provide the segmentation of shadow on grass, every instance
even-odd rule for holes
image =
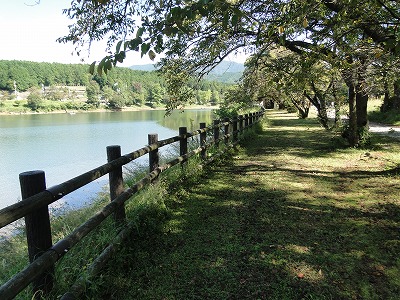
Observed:
[[[107,279],[107,284],[114,283],[120,292],[109,293],[106,298],[115,299],[162,299],[394,299],[400,291],[397,255],[400,250],[400,243],[398,239],[398,227],[394,226],[393,218],[400,210],[397,205],[389,204],[382,205],[377,213],[366,212],[355,208],[340,208],[333,205],[317,205],[302,201],[291,201],[290,193],[282,189],[273,189],[261,184],[255,175],[252,179],[255,166],[247,166],[232,174],[231,168],[212,173],[200,186],[191,188],[188,192],[182,190],[175,200],[174,217],[166,224],[162,233],[148,236],[138,242],[134,241],[130,244],[129,259],[124,261],[126,273]]]
[[[387,171],[357,171],[345,173],[315,170],[298,170],[257,162],[265,155],[272,156],[284,151],[306,158],[328,156],[333,149],[326,148],[320,139],[324,131],[306,132],[288,129],[265,132],[260,135],[257,144],[243,150],[250,157],[231,164],[226,164],[209,172],[199,185],[179,189],[169,201],[173,216],[164,226],[162,232],[143,236],[140,240],[131,240],[122,258],[123,272],[116,272],[111,268],[105,280],[106,292],[102,299],[397,299],[400,292],[400,272],[398,254],[400,250],[399,230],[400,220],[400,206],[384,199],[379,181],[372,182],[368,195],[377,199],[376,203],[365,207],[340,200],[340,195],[353,191],[353,187],[361,178],[397,175],[397,167]],[[272,176],[280,171],[301,181],[310,180],[320,189],[318,194],[300,185],[289,188]],[[298,120],[284,119],[286,125],[295,124]],[[330,191],[322,193],[326,185]],[[360,202],[356,193],[354,200]],[[396,191],[396,187],[391,187],[390,191]]]
[[[249,156],[261,154],[267,154],[271,155],[280,154],[284,152],[289,152],[300,157],[310,158],[311,157],[324,157],[328,156],[337,149],[337,144],[336,146],[331,138],[333,133],[325,131],[315,120],[283,119],[274,120],[274,119],[268,121],[273,127],[269,127],[259,134],[257,138],[257,147],[245,146],[247,153]],[[284,129],[279,129],[283,127],[289,127]],[[329,142],[325,143],[327,139]]]

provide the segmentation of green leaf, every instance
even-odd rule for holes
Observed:
[[[136,38],[140,38],[144,32],[144,28],[142,27],[140,27],[137,32],[136,37]]]
[[[238,24],[239,20],[238,14],[237,16],[236,14],[232,16],[231,22],[232,26],[236,26]]]
[[[119,41],[117,44],[116,48],[116,52],[119,53],[120,51],[121,46],[123,41]]]
[[[122,51],[118,53],[115,55],[115,59],[116,63],[117,61],[121,63],[122,63],[126,56],[126,55],[125,51]]]
[[[96,61],[95,61],[90,65],[89,69],[89,73],[92,75],[94,75],[94,73]]]
[[[227,28],[228,26],[229,18],[229,14],[227,13],[225,13],[223,18],[222,25],[223,28]]]
[[[124,50],[125,52],[128,47],[130,43],[130,41],[126,41],[124,44]]]
[[[156,57],[156,55],[154,51],[152,50],[150,50],[148,54],[150,59],[151,59],[153,62]]]
[[[102,76],[102,74],[104,66],[105,63],[108,58],[109,57],[104,57],[100,62],[97,68],[97,72],[99,76]]]
[[[208,15],[208,11],[205,7],[201,6],[198,8],[200,14],[204,17]]]
[[[172,32],[172,27],[168,26],[166,26],[163,30],[162,32],[167,36],[169,36]]]
[[[105,69],[107,70],[111,70],[112,68],[112,61],[111,60],[107,60],[105,64]]]
[[[141,55],[143,58],[143,55],[147,53],[150,48],[150,45],[146,43],[143,43],[141,46]]]
[[[400,54],[400,42],[397,42],[395,46],[395,52],[396,54]]]
[[[181,12],[181,8],[179,6],[177,7],[173,7],[171,10],[171,14],[173,19],[175,20],[180,19]]]
[[[140,38],[136,38],[130,41],[129,46],[130,49],[133,50],[138,50],[137,47],[143,42],[141,38],[139,37]]]

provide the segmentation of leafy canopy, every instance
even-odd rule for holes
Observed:
[[[95,40],[107,39],[110,53],[98,63],[94,62],[90,67],[91,72],[106,73],[119,62],[122,62],[130,51],[136,51],[153,59],[162,53],[161,66],[169,67],[170,74],[177,74],[182,78],[188,78],[193,75],[200,76],[205,74],[230,54],[240,52],[253,54],[255,63],[270,51],[271,47],[282,46],[296,53],[319,58],[344,71],[354,59],[353,55],[372,55],[378,58],[382,56],[400,56],[400,2],[387,0],[367,0],[362,2],[354,0],[326,0],[316,1],[294,0],[141,0],[73,0],[70,7],[64,11],[75,23],[71,25],[69,34],[59,39],[60,42],[71,42],[75,44],[78,52]],[[181,90],[180,81],[170,78],[171,90]],[[183,99],[178,96],[171,101],[175,107]],[[177,58],[179,63],[170,63]],[[181,94],[187,93],[186,89]]]
[[[70,26],[70,33],[58,41],[65,42],[72,42],[77,46],[77,50],[95,40],[107,39],[111,54],[99,63],[98,72],[107,71],[114,65],[124,60],[126,53],[133,50],[154,59],[156,55],[164,52],[167,58],[178,56],[190,60],[196,71],[203,71],[225,58],[228,54],[239,50],[257,54],[263,53],[272,43],[280,44],[296,52],[313,49],[317,47],[329,49],[340,43],[355,43],[361,35],[367,36],[371,42],[383,51],[400,54],[400,34],[398,27],[400,20],[400,5],[397,1],[369,0],[363,2],[352,0],[335,0],[311,1],[297,0],[289,1],[255,0],[251,1],[225,0],[200,0],[196,1],[174,0],[169,1],[159,0],[145,0],[141,1],[125,0],[73,0],[70,7],[63,12],[76,22]],[[110,50],[114,44],[116,49]]]

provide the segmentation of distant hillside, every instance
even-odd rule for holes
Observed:
[[[204,79],[211,81],[216,81],[226,83],[233,83],[238,80],[242,76],[244,69],[244,65],[240,63],[232,62],[227,62],[223,61],[210,72]],[[147,64],[143,65],[133,65],[129,68],[134,70],[147,71],[152,71],[156,70],[153,64]]]
[[[240,79],[243,73],[244,69],[244,65],[240,63],[223,61],[212,70],[205,78],[207,80],[211,81],[215,81],[227,83],[234,83]]]
[[[109,108],[117,109],[127,106],[141,106],[145,105],[153,107],[166,105],[169,96],[165,80],[155,72],[144,71],[145,67],[141,66],[139,70],[117,67],[112,69],[108,74],[96,75],[88,74],[89,66],[81,64],[42,63],[25,61],[15,61],[0,60],[0,111],[12,111],[4,108],[6,103],[17,101],[7,107],[16,107],[18,112],[38,109],[41,101],[47,100],[61,103],[65,100],[82,100],[75,103],[85,102],[86,108],[97,107],[105,102]],[[223,101],[224,93],[230,88],[230,84],[219,81],[210,81],[204,80],[197,88],[195,97],[189,100],[201,105],[215,105]],[[32,107],[20,103],[19,100],[25,100],[32,95]],[[229,76],[225,78],[231,80],[232,73],[227,72],[215,76]],[[72,108],[65,105],[65,109],[73,109]]]
[[[217,66],[213,69],[211,73],[217,74],[232,73],[243,73],[244,69],[244,64],[235,62],[223,61]]]
[[[154,65],[155,64],[145,64],[141,65],[133,65],[129,67],[129,68],[133,70],[144,71],[155,71],[156,69]]]

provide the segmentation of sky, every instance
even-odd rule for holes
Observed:
[[[71,43],[65,44],[61,44],[56,41],[57,38],[65,36],[68,32],[68,24],[72,23],[66,16],[62,14],[62,10],[69,7],[71,0],[40,0],[40,4],[36,4],[37,0],[0,0],[0,60],[23,60],[39,62],[82,63],[81,59],[84,59],[84,63],[90,64],[94,61],[100,61],[103,57],[107,55],[105,42],[100,42],[92,44],[90,51],[90,56],[87,51],[82,51],[79,57],[74,53],[74,47]],[[130,52],[124,62],[118,65],[127,67],[133,65],[137,65],[153,63],[146,55],[142,59],[139,53]],[[243,59],[238,57],[230,59],[233,61],[243,62]]]
[[[62,14],[62,10],[69,7],[71,0],[40,0],[40,4],[35,4],[38,0],[0,0],[0,60],[23,60],[41,62],[80,63],[82,58],[89,64],[95,61],[100,61],[103,57],[107,55],[105,42],[94,43],[91,48],[90,54],[86,51],[81,53],[79,57],[75,54],[71,54],[75,51],[73,43],[61,44],[56,41],[57,38],[65,36],[68,32],[68,24],[72,23],[66,16]],[[125,62],[119,66],[128,66],[142,64],[153,63],[149,58],[145,57],[141,58],[139,53],[129,53]]]

